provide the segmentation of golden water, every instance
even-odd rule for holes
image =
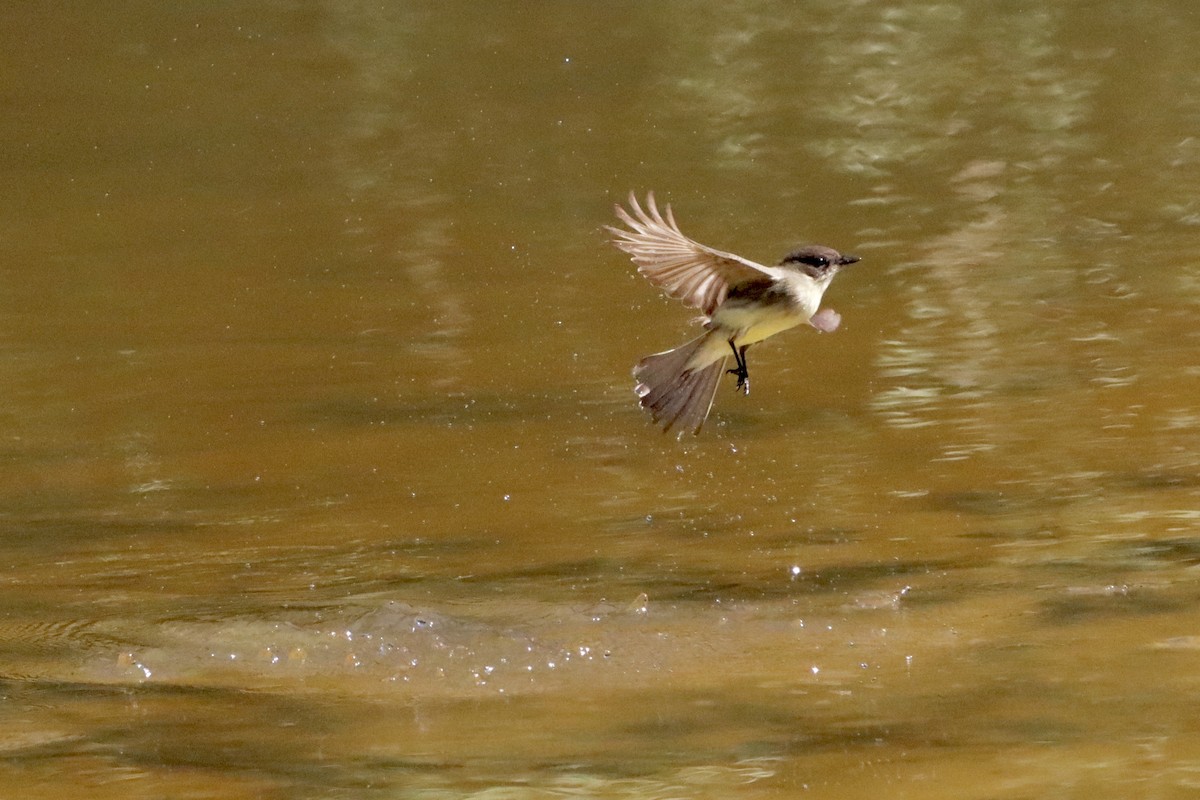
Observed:
[[[0,795],[16,797],[636,797],[868,798],[1191,797],[1200,785],[1200,340],[1198,12],[1188,2],[1113,3],[826,3],[292,4],[23,6],[0,29],[4,210],[0,215],[0,754]],[[629,367],[690,335],[687,311],[661,298],[604,239],[612,205],[631,189],[656,191],[694,238],[765,262],[808,240],[862,255],[825,297],[844,317],[836,334],[794,330],[752,350],[753,395],[722,389],[704,435],[680,441],[659,435],[636,406]]]

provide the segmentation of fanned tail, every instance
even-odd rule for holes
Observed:
[[[642,406],[651,412],[653,421],[663,427],[664,433],[677,426],[677,431],[698,434],[710,411],[721,376],[724,372],[725,358],[719,358],[705,366],[688,369],[688,363],[707,342],[710,334],[704,334],[674,349],[648,356],[635,367],[633,373],[638,382],[635,388]]]

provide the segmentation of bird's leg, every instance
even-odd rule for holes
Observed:
[[[736,389],[748,396],[750,387],[748,376],[748,371],[746,359],[746,351],[749,345],[740,347],[736,346],[732,338],[728,340],[734,356],[737,367],[736,369],[727,370],[727,373],[735,375],[737,379]]]
[[[740,382],[740,387],[744,395],[748,396],[750,389],[748,370],[748,364],[746,356],[746,352],[749,345],[744,345],[739,348],[739,352],[741,357]]]

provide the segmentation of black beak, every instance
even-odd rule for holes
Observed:
[[[842,255],[839,260],[839,265],[843,266],[855,263],[860,261],[860,257],[853,255]]]

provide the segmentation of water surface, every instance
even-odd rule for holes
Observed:
[[[955,797],[1186,797],[1199,786],[1200,484],[1198,377],[1200,95],[1196,13],[1189,4],[777,3],[556,3],[517,9],[464,4],[221,4],[197,8],[130,3],[95,9],[21,8],[3,29],[0,140],[7,201],[0,217],[0,424],[0,675],[4,795],[59,797],[84,786],[92,797]],[[754,394],[723,388],[704,434],[678,441],[658,434],[635,404],[629,367],[690,335],[689,314],[641,280],[601,229],[629,190],[655,190],[693,238],[765,262],[810,241],[862,255],[825,297],[844,317],[835,335],[797,329],[753,349]]]

